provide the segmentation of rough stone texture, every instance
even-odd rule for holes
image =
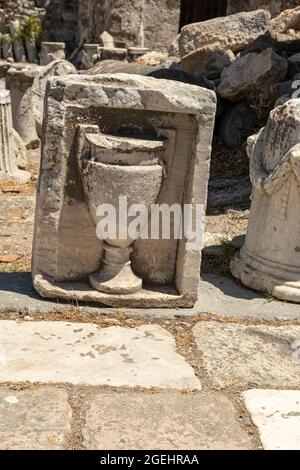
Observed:
[[[223,49],[229,48],[234,52],[238,52],[254,41],[257,37],[266,32],[269,26],[270,14],[262,9],[257,11],[248,13],[240,13],[227,17],[217,18],[203,22],[190,24],[182,28],[179,39],[180,56],[184,56],[195,50],[208,45],[215,41]]]
[[[0,450],[62,450],[66,448],[66,441],[71,430],[71,424],[72,412],[68,402],[67,391],[45,387],[35,389],[31,389],[22,391],[8,390],[0,390]]]
[[[294,36],[300,38],[300,6],[294,9],[287,9],[280,13],[280,15],[272,20],[271,25],[273,32],[278,33],[282,33],[292,37]]]
[[[259,54],[251,53],[239,58],[232,64],[224,69],[221,75],[221,81],[217,89],[218,93],[222,98],[234,101],[238,101],[247,97],[254,87],[266,86],[280,82],[285,78],[287,72],[288,66],[287,60],[275,53],[270,47]]]
[[[300,387],[299,365],[293,363],[294,342],[300,339],[300,326],[291,326],[287,325],[278,327],[262,325],[242,325],[231,323],[218,323],[214,321],[198,323],[194,329],[194,333],[197,345],[202,354],[204,368],[214,386],[221,388],[236,386],[289,387]]]
[[[39,68],[36,64],[16,64],[8,70],[6,79],[8,88],[10,89],[11,95],[13,126],[23,140],[27,148],[29,148],[37,146],[39,141],[37,136],[34,117],[31,106],[31,88],[35,76],[38,72]]]
[[[58,76],[72,74],[76,73],[76,69],[70,62],[63,60],[57,60],[52,62],[46,66],[40,68],[33,81],[31,92],[31,101],[32,111],[34,115],[38,136],[41,137],[42,135],[42,128],[44,109],[44,100],[46,89],[46,85],[49,78],[53,76]]]
[[[259,8],[262,8],[270,11],[273,16],[277,15],[286,9],[295,7],[299,5],[299,0],[227,0],[228,4],[227,11],[229,15],[239,12],[244,11],[250,11],[255,10]]]
[[[84,437],[84,444],[88,450],[102,450],[106,449],[121,450],[147,449],[160,450],[214,450],[237,450],[250,449],[251,445],[248,437],[237,424],[234,408],[228,398],[220,394],[194,394],[186,395],[174,392],[170,393],[165,392],[157,394],[130,394],[126,393],[116,394],[103,393],[96,395],[87,412],[86,423],[83,433]]]
[[[65,58],[65,43],[61,42],[42,42],[41,45],[40,60],[40,64],[41,66],[45,66],[51,63],[52,62],[59,60],[64,60]]]
[[[128,329],[120,327],[111,327],[102,329],[94,324],[55,322],[25,322],[1,321],[0,342],[2,354],[0,372],[0,382],[66,382],[74,384],[122,386],[151,388],[152,387],[178,389],[200,389],[201,385],[193,370],[176,351],[175,341],[171,334],[159,326],[153,325],[146,325],[136,328]]]
[[[178,34],[180,7],[180,0],[146,0],[144,3],[144,24],[145,46],[155,50],[167,50],[171,44],[172,40]]]
[[[94,133],[96,124],[104,134],[122,135],[122,128],[126,123],[127,137],[138,125],[140,138],[146,135],[167,139],[163,156],[168,177],[163,180],[157,203],[198,203],[205,209],[207,194],[207,185],[215,108],[215,96],[213,92],[198,87],[146,77],[117,74],[97,76],[66,76],[62,78],[53,78],[48,81],[46,119],[44,130],[42,164],[38,194],[33,269],[34,284],[39,293],[45,297],[92,301],[114,306],[151,307],[193,306],[196,300],[200,274],[201,253],[199,248],[190,249],[186,240],[139,240],[135,242],[132,258],[134,272],[146,281],[150,287],[137,293],[124,295],[104,294],[90,288],[85,280],[87,276],[97,270],[102,260],[101,242],[96,236],[95,226],[88,210],[88,202],[82,188],[82,181],[77,162],[78,156],[74,147],[78,138],[80,124],[88,124]],[[93,113],[88,112],[91,106],[95,107]]]
[[[30,175],[28,172],[22,171],[18,168],[17,155],[21,156],[22,150],[21,143],[18,139],[17,134],[13,132],[11,104],[10,92],[7,90],[0,90],[0,180],[12,180],[21,183],[25,183],[30,179]],[[18,149],[18,143],[20,147]]]
[[[252,201],[248,228],[245,243],[240,253],[234,259],[231,266],[232,274],[249,287],[269,293],[278,298],[296,302],[300,302],[300,248],[299,244],[300,220],[298,208],[300,203],[299,183],[300,179],[300,106],[299,99],[289,101],[272,111],[266,127],[255,136],[249,138],[248,153],[250,160],[250,176],[253,188]]]
[[[300,391],[296,390],[261,390],[257,389],[245,391],[243,395],[245,402],[254,423],[258,428],[261,441],[265,450],[300,450]]]
[[[230,49],[224,50],[220,49],[217,45],[212,44],[198,49],[183,57],[180,65],[182,69],[186,72],[196,74],[196,75],[203,74],[210,79],[215,79],[219,77],[223,69],[231,64],[235,60],[235,56]]]

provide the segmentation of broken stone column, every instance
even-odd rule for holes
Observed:
[[[198,87],[172,81],[122,74],[54,77],[49,79],[46,92],[42,147],[42,155],[37,204],[33,253],[33,280],[36,290],[44,297],[96,302],[110,306],[129,307],[192,307],[197,300],[203,239],[211,147],[216,106],[215,92]],[[104,203],[117,212],[117,231],[104,238],[98,224],[104,221],[98,210]],[[130,224],[136,222],[133,214],[122,213],[120,198],[125,197],[128,209],[133,210],[132,203],[145,210],[137,225],[146,230],[146,236],[142,236],[140,231],[129,231]],[[179,209],[179,220],[167,219],[163,228],[156,216],[161,206]],[[180,235],[181,215],[185,217],[185,232]],[[154,229],[153,236],[148,232],[147,227]]]
[[[241,252],[235,257],[231,265],[231,271],[242,283],[251,288],[269,293],[278,298],[295,302],[300,302],[300,154],[300,100],[294,99],[289,101],[273,110],[270,115],[267,126],[256,135],[248,139],[248,152],[250,159],[250,175],[253,188],[253,194],[246,240]]]
[[[12,122],[10,92],[7,90],[0,90],[0,181],[12,180],[22,184],[30,180],[30,173],[23,171],[18,168],[17,155],[16,153],[17,149],[17,143],[12,124]]]
[[[56,60],[64,60],[65,58],[65,43],[63,42],[42,42],[41,44],[40,61],[40,65],[44,66]]]
[[[39,144],[39,140],[37,135],[34,116],[32,111],[31,100],[31,89],[34,78],[40,68],[34,64],[29,65],[16,65],[11,67],[8,71],[6,81],[7,79],[7,86],[11,92],[11,97],[13,121],[13,125],[23,140],[27,148],[36,148]]]

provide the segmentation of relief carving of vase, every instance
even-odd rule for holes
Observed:
[[[116,236],[106,238],[103,244],[104,253],[101,265],[97,272],[90,274],[89,279],[90,285],[99,292],[121,295],[138,292],[142,287],[142,279],[133,272],[130,258],[135,240],[130,235],[120,236],[120,234],[127,234],[131,218],[119,219],[120,211],[119,205],[120,197],[126,196],[128,208],[134,204],[143,205],[149,214],[152,206],[157,200],[161,187],[163,175],[163,168],[160,163],[164,149],[164,140],[159,140],[116,136],[96,133],[87,133],[81,138],[82,144],[81,149],[78,153],[79,163],[86,199],[95,227],[103,220],[103,214],[99,214],[98,207],[104,204],[114,206],[116,215]]]

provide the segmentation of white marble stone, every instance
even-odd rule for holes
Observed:
[[[253,190],[249,221],[245,243],[240,253],[236,256],[231,265],[231,271],[243,284],[254,289],[267,292],[278,298],[295,302],[300,302],[300,244],[299,240],[300,226],[300,100],[293,99],[276,108],[271,113],[266,127],[253,137],[248,139],[248,152],[250,159],[250,174]]]
[[[134,387],[138,386],[148,388],[152,387],[178,389],[200,389],[201,385],[193,370],[177,352],[174,339],[168,332],[159,326],[153,325],[145,325],[133,329],[118,327],[101,328],[95,324],[58,322],[26,322],[0,321],[0,382],[65,382],[80,385],[102,385]]]
[[[267,390],[253,389],[243,393],[244,400],[254,423],[258,428],[261,441],[265,450],[300,450],[300,391],[296,390]]]

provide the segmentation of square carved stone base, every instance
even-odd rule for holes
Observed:
[[[39,274],[34,277],[34,286],[41,296],[46,298],[65,299],[69,301],[96,303],[105,305],[111,307],[121,308],[125,307],[136,308],[175,308],[179,307],[192,308],[198,298],[186,295],[179,295],[175,288],[169,287],[163,287],[158,289],[155,285],[155,290],[150,287],[144,288],[140,291],[133,294],[121,295],[105,294],[92,289],[87,282],[62,282],[56,281],[52,278]]]

